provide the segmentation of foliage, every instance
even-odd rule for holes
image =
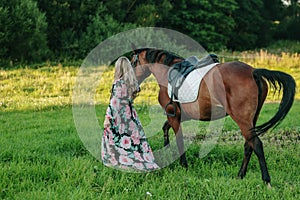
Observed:
[[[179,31],[193,38],[209,51],[226,49],[237,50],[250,50],[266,46],[277,40],[299,40],[300,32],[300,10],[299,1],[263,0],[248,1],[244,0],[227,0],[223,1],[211,0],[195,0],[191,1],[179,0],[151,0],[141,1],[121,0],[107,1],[85,0],[66,0],[62,1],[52,0],[14,0],[10,1],[6,0],[0,2],[0,43],[1,47],[0,54],[0,61],[18,61],[31,62],[51,60],[60,61],[67,59],[82,59],[99,43],[111,36],[128,29],[141,26],[162,27]]]
[[[275,32],[275,38],[280,39],[285,39],[289,38],[293,40],[299,41],[300,39],[300,17],[297,18],[287,17],[278,25],[277,24],[278,28]]]
[[[229,37],[232,33],[235,22],[231,16],[233,12],[237,7],[237,5],[234,0],[228,0],[220,2],[220,1],[211,0],[209,1],[175,1],[169,17],[170,23],[164,25],[169,28],[174,28],[175,30],[179,30],[183,33],[188,35],[197,41],[205,48],[213,50],[225,48],[228,41]]]
[[[65,57],[68,56],[73,56],[79,48],[78,40],[80,39],[82,33],[85,32],[90,16],[94,15],[97,9],[100,5],[99,1],[95,1],[85,0],[83,1],[75,0],[59,1],[49,0],[38,0],[39,7],[42,11],[46,13],[48,24],[48,28],[47,33],[49,44],[48,42],[49,47],[56,55],[61,54]]]
[[[86,29],[86,32],[83,33],[81,38],[79,48],[74,52],[80,53],[76,56],[78,57],[82,57],[88,55],[89,52],[101,42],[113,35],[122,31],[124,31],[127,29],[133,28],[136,26],[133,24],[128,23],[123,25],[119,23],[110,15],[105,14],[106,10],[106,9],[102,4],[97,10],[94,16],[91,16],[90,22],[89,23]]]
[[[234,28],[235,34],[231,35],[230,39],[230,43],[228,44],[229,48],[238,50],[255,48],[258,44],[260,33],[263,31],[264,21],[263,17],[260,14],[264,9],[262,1],[258,0],[250,1],[244,0],[240,0],[238,6],[240,7],[233,13],[233,17],[236,22],[235,30]]]
[[[48,51],[46,30],[47,28],[47,24],[45,14],[39,10],[36,2],[32,0],[16,0],[12,1],[0,1],[0,44],[1,48],[0,55],[0,59],[10,59],[14,61],[39,61],[46,58]]]
[[[290,3],[290,4],[285,11],[286,14],[285,19],[287,21],[282,21],[284,22],[283,24],[287,23],[286,36],[285,38],[288,38],[296,40],[300,40],[300,2],[297,0],[291,0]]]
[[[221,1],[211,0],[199,0],[189,1],[181,0],[167,1],[152,0],[142,1],[118,0],[113,1],[79,0],[51,1],[41,0],[34,1],[30,0],[15,0],[11,1],[1,1],[0,6],[0,43],[1,47],[0,54],[0,61],[32,62],[50,60],[82,59],[99,43],[111,36],[134,27],[149,26],[163,27],[179,31],[193,38],[209,51],[226,49],[237,50],[247,50],[262,47],[278,40],[294,40],[299,41],[300,29],[299,1],[285,1],[256,0],[252,1],[232,0]]]
[[[118,0],[116,1],[109,1],[105,2],[105,5],[112,14],[119,22],[133,23],[139,26],[148,26],[146,27],[160,26],[159,24],[165,24],[165,25],[169,23],[168,18],[172,8],[172,2],[165,0],[150,0],[144,1]]]
[[[300,53],[300,41],[291,41],[283,40],[279,40],[275,42],[274,42],[266,48],[264,49],[271,53],[276,54],[281,54],[282,52],[291,53]]]

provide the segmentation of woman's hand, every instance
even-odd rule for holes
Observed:
[[[106,128],[110,127],[110,122],[108,118],[105,118],[104,123],[104,128]]]

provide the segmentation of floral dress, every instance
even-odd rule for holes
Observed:
[[[112,89],[112,93],[109,105],[107,109],[105,117],[109,119],[110,123],[110,127],[104,129],[102,140],[102,145],[101,154],[104,165],[126,170],[143,171],[150,171],[160,168],[154,161],[154,157],[151,149],[148,143],[140,121],[132,104],[132,99],[127,94],[127,87],[125,83],[122,79],[119,79],[114,82]]]

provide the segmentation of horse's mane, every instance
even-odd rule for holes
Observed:
[[[163,56],[165,56],[163,60],[163,64],[168,66],[172,63],[174,59],[184,59],[184,58],[176,54],[175,53],[160,49],[152,48],[140,48],[142,49],[138,49],[138,53],[139,52],[146,50],[146,58],[147,62],[152,63],[158,62]]]

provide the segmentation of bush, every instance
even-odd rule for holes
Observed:
[[[47,41],[46,34],[47,24],[45,14],[40,12],[37,6],[37,3],[31,0],[18,0],[14,1],[4,2],[0,3],[0,43],[2,50],[0,53],[0,59],[10,59],[14,61],[40,61],[49,53],[47,45]]]
[[[289,40],[279,40],[274,42],[265,49],[269,50],[267,51],[271,53],[281,54],[282,52],[295,53],[300,53],[300,41],[294,40],[295,41]]]
[[[106,8],[102,5],[100,5],[94,15],[90,17],[90,23],[87,25],[86,32],[83,33],[80,39],[80,48],[77,52],[81,54],[76,56],[82,58],[83,58],[101,42],[110,37],[125,30],[136,27],[136,25],[129,23],[121,23],[115,20],[112,16],[113,15],[107,14]],[[112,47],[115,48],[117,47]]]

